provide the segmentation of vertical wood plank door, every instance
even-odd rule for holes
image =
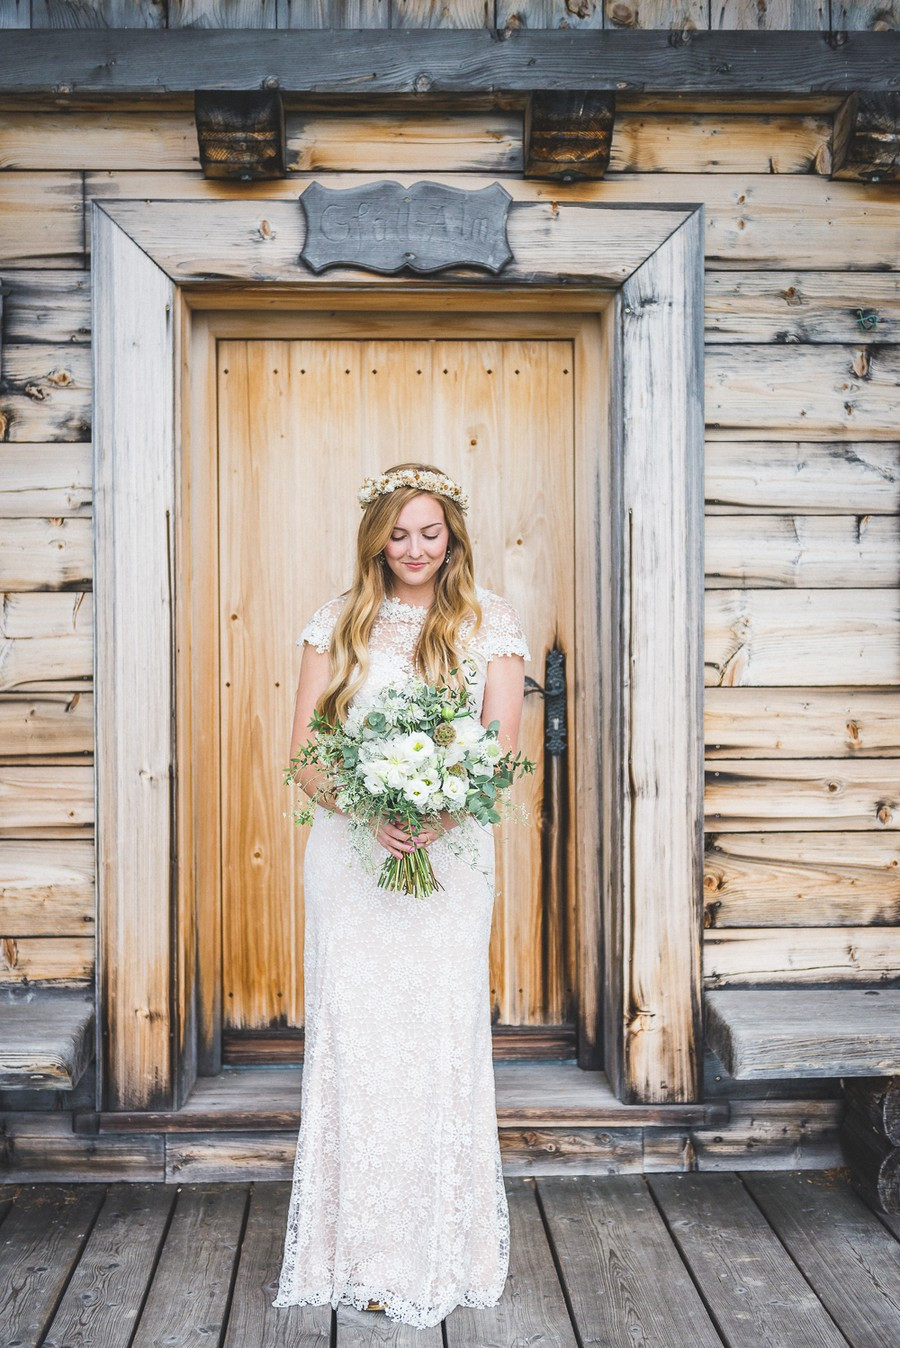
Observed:
[[[574,484],[575,371],[573,342],[567,338],[425,337],[221,339],[217,345],[218,399],[219,569],[223,1028],[231,1033],[303,1026],[303,853],[306,835],[289,817],[296,790],[284,784],[301,650],[294,642],[314,608],[348,588],[359,516],[356,493],[363,477],[408,459],[436,463],[468,489],[477,582],[509,598],[523,618],[533,659],[526,672],[543,684],[545,652],[555,644],[566,652],[570,679],[574,676],[576,631]],[[559,1025],[573,1020],[576,915],[574,894],[547,912],[552,880],[541,870],[544,787],[543,706],[540,696],[527,697],[520,745],[540,768],[516,790],[530,817],[526,825],[510,820],[497,830],[497,889],[491,947],[492,1014],[496,1025]],[[572,877],[578,813],[573,808],[567,844]],[[570,735],[566,777],[573,792],[575,746]]]

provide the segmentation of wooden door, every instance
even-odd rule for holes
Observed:
[[[468,488],[478,582],[508,597],[522,614],[533,658],[526,672],[543,684],[545,653],[554,645],[566,653],[572,693],[576,631],[574,491],[575,366],[570,338],[432,337],[402,335],[416,320],[397,317],[393,327],[380,320],[377,337],[225,340],[218,342],[219,589],[223,1016],[226,1036],[303,1026],[303,917],[302,856],[306,834],[289,819],[292,788],[283,785],[301,651],[294,643],[301,626],[318,605],[348,587],[359,513],[355,494],[363,477],[405,460],[433,461]],[[491,949],[492,1012],[501,1039],[504,1027],[558,1026],[573,1020],[577,917],[572,882],[559,898],[547,865],[554,852],[541,839],[554,822],[543,818],[544,715],[540,695],[526,698],[521,744],[542,768],[517,789],[531,817],[527,825],[509,821],[498,832],[498,886]],[[571,740],[563,766],[563,794],[573,791],[575,747]],[[563,861],[577,847],[577,811],[572,809]]]

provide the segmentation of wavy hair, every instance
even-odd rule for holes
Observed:
[[[402,487],[377,497],[365,506],[358,533],[354,579],[336,623],[330,643],[331,678],[316,707],[331,724],[344,720],[352,699],[365,680],[369,666],[369,641],[382,601],[391,594],[391,573],[382,554],[404,506],[422,492],[416,487]],[[418,673],[431,683],[448,677],[460,664],[459,636],[463,622],[474,616],[476,631],[483,615],[475,590],[473,554],[462,508],[448,497],[433,496],[441,504],[450,535],[450,560],[436,575],[434,598],[428,609],[414,650],[413,663]],[[442,473],[434,465],[405,462],[385,471],[415,470]]]

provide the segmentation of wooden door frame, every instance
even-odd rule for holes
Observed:
[[[597,865],[600,881],[597,981],[602,985],[604,1066],[618,1098],[633,1103],[697,1101],[701,1091],[703,494],[702,331],[703,209],[694,204],[648,209],[542,199],[541,189],[519,183],[509,222],[514,258],[500,282],[461,270],[424,283],[342,270],[315,277],[299,262],[303,222],[294,200],[92,202],[94,427],[95,731],[98,922],[98,1109],[178,1109],[191,1090],[207,1035],[209,980],[201,978],[198,932],[208,919],[209,888],[197,883],[194,828],[211,802],[191,763],[210,749],[194,710],[186,657],[203,638],[191,613],[189,520],[212,508],[186,472],[196,417],[208,416],[212,381],[190,377],[205,311],[304,308],[493,307],[512,312],[601,311],[610,395],[603,433],[610,452],[578,486],[595,500],[596,547],[580,559],[601,599],[589,621],[598,625],[599,828]]]

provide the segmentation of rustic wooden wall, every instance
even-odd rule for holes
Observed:
[[[896,0],[604,0],[452,0],[290,0],[0,0],[0,27],[32,28],[270,28],[295,29],[332,27],[353,28],[582,28],[758,30],[895,30],[900,19]]]
[[[895,975],[900,958],[900,868],[898,862],[900,719],[900,590],[900,445],[896,424],[900,233],[896,188],[828,180],[832,111],[813,112],[649,111],[632,102],[617,117],[609,178],[598,184],[539,188],[550,198],[706,203],[707,586],[706,655],[708,767],[705,977],[707,986],[873,980]],[[207,183],[199,173],[192,119],[187,112],[104,111],[0,112],[0,280],[5,285],[0,402],[0,591],[0,753],[0,985],[47,979],[76,984],[90,980],[93,965],[90,333],[86,209],[92,197],[295,196],[302,176],[314,169],[347,186],[349,169],[422,173],[471,184],[479,174],[521,181],[522,116],[508,112],[359,115],[288,113],[290,182],[251,186]],[[50,21],[56,8],[34,2],[35,21]]]

